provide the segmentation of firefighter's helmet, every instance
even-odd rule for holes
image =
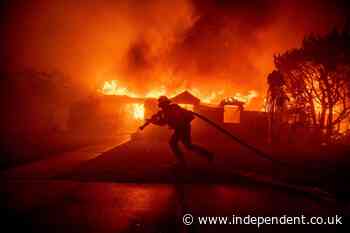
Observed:
[[[171,102],[169,98],[165,96],[160,96],[158,99],[158,106],[161,107],[169,105]]]

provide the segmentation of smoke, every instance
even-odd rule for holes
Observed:
[[[95,89],[105,80],[116,79],[131,89],[145,92],[154,87],[165,86],[170,89],[181,87],[196,88],[204,92],[223,90],[234,93],[239,92],[244,93],[254,89],[263,97],[266,87],[266,76],[273,68],[272,55],[293,47],[299,46],[305,34],[314,33],[324,33],[336,26],[341,26],[345,23],[347,9],[341,1],[282,1],[264,0],[260,1],[190,0],[167,1],[161,0],[138,1],[134,0],[125,1],[99,0],[75,1],[63,0],[43,1],[12,1],[3,7],[2,33],[4,41],[1,60],[2,68],[15,70],[29,67],[41,70],[60,70],[69,75],[84,88]]]
[[[264,91],[267,74],[273,69],[273,54],[298,46],[306,34],[313,33],[324,33],[336,26],[341,26],[345,20],[345,10],[335,3],[320,1],[223,1],[195,1],[197,10],[200,17],[188,32],[184,41],[174,51],[175,61],[179,71],[186,75],[192,74],[194,82],[207,84],[211,86],[216,84],[223,87],[228,86],[234,90],[245,91],[251,89],[256,89],[260,92]]]
[[[128,59],[154,59],[166,50],[186,27],[191,24],[191,5],[186,1],[175,1],[167,3],[161,0],[153,1],[78,1],[60,0],[48,1],[42,0],[40,1],[14,1],[5,6],[4,12],[3,33],[5,43],[2,46],[2,61],[8,69],[35,68],[41,70],[62,70],[78,80],[84,87],[97,85],[102,79],[115,78],[110,76],[122,76],[116,78],[132,82],[138,77],[125,77],[115,71],[128,71],[138,65],[141,61],[124,61]],[[139,54],[146,51],[148,54]]]

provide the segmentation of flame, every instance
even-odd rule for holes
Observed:
[[[250,90],[248,93],[248,95],[243,95],[240,93],[236,93],[233,97],[233,99],[243,102],[246,104],[249,104],[250,103],[252,99],[258,96],[257,92],[253,90]]]
[[[131,105],[133,106],[133,117],[138,120],[143,120],[144,118],[144,111],[145,113],[144,105],[142,104],[135,104]]]
[[[158,97],[163,96],[167,94],[166,90],[164,86],[160,86],[162,87],[158,90],[154,89],[156,90],[152,90],[145,95],[146,98],[160,98]]]
[[[244,104],[249,104],[253,98],[257,97],[258,93],[254,90],[250,90],[247,95],[243,95],[240,93],[236,93],[233,95],[225,95],[224,90],[215,91],[211,91],[209,94],[205,95],[199,90],[195,88],[178,88],[170,92],[169,92],[165,86],[160,86],[160,88],[156,88],[147,92],[147,93],[143,95],[130,91],[127,87],[123,87],[119,85],[117,80],[111,80],[109,81],[105,81],[102,88],[98,91],[105,95],[125,95],[136,98],[157,98],[163,95],[172,97],[177,95],[187,90],[188,91],[199,98],[203,103],[210,104],[219,104],[221,100],[229,98],[237,100],[246,103]],[[143,117],[144,107],[140,105],[136,105],[133,107],[134,115],[135,119],[141,119],[141,114]]]
[[[139,97],[134,93],[130,92],[126,87],[122,87],[118,85],[116,80],[112,80],[110,81],[105,81],[103,87],[102,86],[101,92],[105,95],[126,95],[132,97]]]
[[[209,104],[213,102],[219,98],[223,96],[224,92],[223,91],[220,91],[216,92],[210,92],[212,93],[208,96],[203,97],[201,100],[202,102],[207,103]]]
[[[144,104],[136,103],[132,103],[134,104],[128,104],[126,107],[126,111],[131,113],[133,118],[136,120],[142,120],[144,119],[144,115],[145,111]]]

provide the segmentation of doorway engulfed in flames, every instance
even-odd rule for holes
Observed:
[[[143,121],[145,116],[145,107],[143,103],[130,103],[125,105],[125,111],[129,116],[131,118],[138,121]]]
[[[132,103],[134,104],[131,104],[132,111],[134,119],[138,120],[142,120],[144,119],[145,109],[144,104],[136,103]]]

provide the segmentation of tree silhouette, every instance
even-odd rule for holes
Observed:
[[[268,78],[269,86],[268,99],[270,99],[270,104],[277,100],[279,95],[285,94],[288,98],[288,109],[306,117],[302,117],[307,124],[319,127],[324,130],[329,137],[336,131],[336,126],[349,117],[350,111],[350,36],[349,31],[345,30],[341,31],[334,30],[323,36],[315,35],[311,35],[304,38],[301,48],[293,49],[281,54],[273,56],[276,69],[275,73],[270,74]],[[275,81],[277,75],[282,81]],[[275,109],[269,109],[270,112]]]

